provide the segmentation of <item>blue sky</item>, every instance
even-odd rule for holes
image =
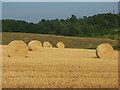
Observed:
[[[119,2],[119,0],[0,0],[3,2]]]
[[[81,2],[65,2],[67,3],[63,2],[63,3],[61,2],[57,3],[59,2],[54,3],[56,2],[43,2],[45,3],[41,2],[3,2],[2,5],[2,18],[5,19],[11,19],[24,20],[28,22],[37,22],[41,20],[42,19],[57,19],[55,18],[62,19],[60,18],[64,19],[74,14],[75,15],[78,17],[89,16],[97,14],[113,12],[114,10],[116,14],[118,11],[118,3],[116,2],[83,2],[85,3]]]

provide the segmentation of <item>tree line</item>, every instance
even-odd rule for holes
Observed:
[[[2,32],[17,32],[30,33],[47,34],[59,35],[70,36],[82,36],[91,37],[102,36],[109,35],[107,36],[113,35],[117,35],[119,31],[118,26],[119,28],[120,24],[117,22],[120,21],[120,18],[118,14],[107,13],[105,14],[99,14],[92,16],[84,16],[81,18],[77,17],[74,15],[66,19],[57,19],[49,20],[43,19],[41,20],[37,23],[29,23],[25,21],[18,20],[14,20],[8,19],[2,20]]]

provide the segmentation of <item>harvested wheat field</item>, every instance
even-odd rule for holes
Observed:
[[[28,58],[20,57],[8,57],[7,54],[7,46],[3,44],[2,49],[3,47],[2,53],[3,51],[2,65],[3,63],[2,69],[3,73],[2,78],[2,87],[5,88],[94,88],[114,88],[118,87],[118,52],[114,50],[114,54],[113,58],[108,59],[104,59],[96,58],[95,50],[81,49],[76,49],[66,48],[62,49],[54,48],[41,48],[41,52],[37,51],[31,52],[33,51],[28,51]]]

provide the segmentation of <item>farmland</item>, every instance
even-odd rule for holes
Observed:
[[[3,33],[3,44],[5,45],[1,45],[2,49],[2,87],[5,88],[117,88],[118,86],[118,51],[114,51],[114,55],[113,58],[108,59],[104,59],[96,58],[95,50],[93,49],[86,49],[89,48],[96,48],[97,45],[104,42],[112,43],[113,45],[117,44],[117,41],[113,40],[105,39],[86,38],[82,37],[81,38],[73,37],[55,36],[47,35],[31,34],[7,33]],[[25,41],[27,43],[32,40],[35,39],[39,40],[42,42],[47,40],[47,41],[51,42],[54,47],[52,48],[41,48],[41,51],[29,51],[28,54],[28,58],[20,57],[8,57],[7,52],[7,44],[14,39],[21,39]],[[67,48],[61,49],[56,48],[55,45],[58,41],[64,41]],[[82,49],[79,48],[84,48]]]
[[[54,46],[52,47],[56,47],[56,44],[60,41],[64,42],[65,43],[65,47],[70,48],[77,48],[82,49],[80,48],[91,49],[95,49],[99,44],[104,43],[109,43],[113,45],[114,47],[118,47],[118,40],[104,39],[97,38],[83,37],[77,37],[61,36],[52,35],[42,34],[38,34],[26,33],[28,34],[24,33],[13,33],[7,32],[9,33],[4,32],[6,33],[2,33],[2,44],[5,45],[9,44],[12,40],[17,40],[19,39],[25,41],[27,43],[28,43],[32,40],[38,40],[42,42],[43,43],[44,41],[48,41]]]
[[[86,88],[114,88],[118,87],[118,53],[116,50],[114,57],[110,59],[102,59],[96,58],[95,52],[94,50],[80,49],[67,49],[47,48],[42,48],[41,51],[29,51],[28,54],[28,58],[23,58],[19,57],[9,58],[6,51],[7,50],[7,46],[3,46],[3,64],[2,69],[3,73],[2,80],[2,84],[3,88]]]

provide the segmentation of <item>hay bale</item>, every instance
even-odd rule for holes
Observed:
[[[65,48],[65,44],[62,42],[58,42],[56,46],[59,48]]]
[[[46,40],[43,44],[43,47],[50,48],[51,47],[52,49],[52,44],[51,44],[47,41]]]
[[[31,51],[40,51],[42,46],[42,43],[41,42],[37,40],[32,40],[34,41],[30,41],[28,44],[28,49]]]
[[[15,40],[11,42],[8,44],[7,52],[9,57],[19,57],[17,56],[22,57],[27,57],[28,48],[26,44],[26,43],[21,40]]]
[[[50,48],[52,48],[52,44],[50,44]]]
[[[113,45],[111,45],[107,43],[102,43],[104,44],[101,44],[97,47],[96,52],[97,57],[100,58],[112,58],[114,54],[114,50],[112,46]]]

